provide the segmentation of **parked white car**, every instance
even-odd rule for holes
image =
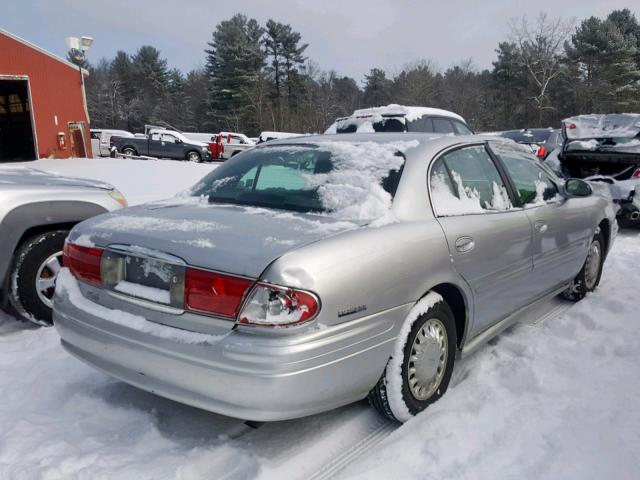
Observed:
[[[91,145],[94,158],[95,157],[106,157],[110,156],[110,140],[112,136],[127,137],[134,137],[134,135],[130,132],[122,130],[110,129],[90,129],[91,137]]]
[[[390,104],[391,105],[356,110],[348,117],[339,118],[326,130],[325,134],[363,133],[386,132],[411,132],[434,133],[453,135],[467,135],[473,133],[462,116],[450,111],[436,108],[416,106],[409,106]]]

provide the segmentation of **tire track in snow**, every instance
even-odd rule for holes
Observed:
[[[347,466],[355,461],[371,447],[375,445],[384,439],[401,424],[380,417],[378,424],[374,429],[342,453],[327,462],[314,474],[308,480],[322,480],[335,478],[335,476]]]

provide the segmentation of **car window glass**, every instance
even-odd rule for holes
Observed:
[[[161,137],[161,141],[171,143],[176,143],[177,141],[176,137],[172,136],[174,135],[163,134]]]
[[[472,134],[473,133],[467,126],[460,122],[456,121],[452,121],[456,133],[462,135]]]
[[[407,122],[407,130],[410,132],[418,132],[433,133],[434,131],[432,120],[430,117],[424,116],[423,117]]]
[[[433,128],[436,133],[444,133],[448,134],[450,133],[454,133],[453,127],[450,121],[446,119],[438,118],[433,118]]]
[[[474,213],[481,213],[487,211],[501,211],[510,209],[512,205],[503,181],[491,158],[483,146],[479,145],[458,149],[445,154],[433,165],[431,172],[431,188],[432,200],[436,214],[441,216]]]
[[[153,133],[150,138],[152,139],[150,140],[154,140],[159,141],[160,139],[160,134],[158,133]]]
[[[101,133],[102,132],[98,132],[92,131],[91,134],[91,138],[94,139],[100,139]]]
[[[491,149],[500,157],[515,185],[517,194],[520,200],[523,205],[538,205],[555,199],[558,193],[556,185],[537,163],[537,161],[524,151],[517,150],[508,145],[492,142]]]

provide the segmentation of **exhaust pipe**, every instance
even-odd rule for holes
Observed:
[[[640,211],[633,211],[629,216],[630,220],[634,221],[638,221],[640,218]]]

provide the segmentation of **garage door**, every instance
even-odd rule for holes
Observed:
[[[28,80],[9,80],[0,78],[0,162],[23,160],[32,160],[36,158],[34,136],[31,116],[28,84]]]

